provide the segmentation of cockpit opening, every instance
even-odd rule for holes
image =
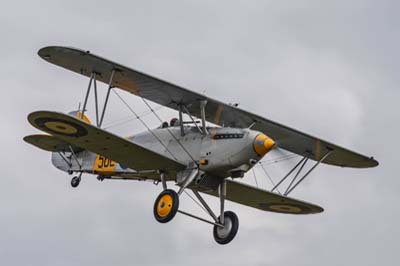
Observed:
[[[164,128],[173,127],[180,126],[180,120],[177,118],[172,118],[169,123],[166,121],[163,122],[159,128]]]
[[[180,124],[180,122],[178,118],[172,118],[170,121],[170,127],[173,127],[181,125]]]

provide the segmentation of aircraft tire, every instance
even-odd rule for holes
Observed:
[[[78,187],[80,183],[81,179],[79,176],[76,176],[72,178],[71,181],[71,186],[74,188]]]
[[[156,220],[161,223],[166,223],[172,220],[176,214],[178,210],[179,206],[179,197],[177,193],[173,190],[169,189],[167,189],[160,193],[160,194],[155,201],[153,209],[153,213]]]
[[[230,211],[226,211],[225,213],[224,211],[224,228],[222,228],[216,225],[214,225],[213,231],[213,235],[215,240],[217,243],[222,245],[227,244],[233,240],[236,235],[238,231],[239,225],[239,221],[237,216],[234,212]]]

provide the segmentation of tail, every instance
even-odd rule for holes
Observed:
[[[53,152],[52,155],[52,164],[57,168],[63,171],[68,172],[79,170],[80,166],[77,164],[76,160],[72,160],[72,155],[70,150],[66,150],[67,154],[62,155],[58,152]],[[78,118],[89,124],[91,123],[89,118],[83,114],[80,110],[75,110],[77,111],[72,111],[67,114],[69,115]],[[77,156],[82,150],[81,148],[77,147],[72,147],[74,146],[68,144],[69,148],[70,146],[73,152],[75,152],[73,156]],[[70,160],[67,159],[69,158]]]
[[[75,110],[77,111],[72,111],[67,114],[74,117],[78,117],[77,118],[82,120],[89,124],[91,124],[91,123],[90,119],[79,110]]]

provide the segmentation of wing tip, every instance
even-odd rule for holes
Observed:
[[[370,158],[365,158],[367,159],[354,166],[350,166],[350,167],[361,168],[371,168],[379,166],[379,162],[373,157],[368,157]]]
[[[52,150],[47,149],[40,145],[38,141],[38,138],[44,138],[51,137],[50,135],[44,134],[31,134],[33,135],[28,135],[24,137],[23,136],[23,141],[26,143],[36,147],[40,149],[45,151],[49,151],[51,152]]]
[[[371,157],[370,159],[371,163],[371,167],[375,167],[379,166],[379,162],[375,159],[373,158],[375,157]]]
[[[373,157],[369,157],[362,155],[357,155],[359,156],[355,159],[351,160],[347,160],[341,159],[340,160],[336,159],[333,161],[328,158],[327,160],[323,162],[324,164],[348,168],[371,168],[379,166],[379,162]]]
[[[51,46],[46,46],[39,49],[37,53],[39,56],[40,57],[46,61],[51,62],[51,54],[58,50],[69,51],[73,51],[83,53],[90,53],[90,51],[85,51],[77,48],[64,46],[50,45]]]
[[[325,211],[324,208],[323,208],[320,206],[315,206],[316,208],[316,212],[313,213],[321,213]]]
[[[57,48],[60,48],[60,46],[45,46],[47,47],[43,47],[39,49],[37,53],[40,57],[46,61],[50,61],[51,57],[51,51]]]

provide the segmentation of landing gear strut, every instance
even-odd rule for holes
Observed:
[[[179,205],[179,197],[177,193],[173,190],[167,188],[167,186],[164,173],[162,171],[160,174],[161,183],[162,181],[163,191],[159,195],[155,201],[153,209],[153,213],[157,221],[161,223],[166,223],[173,219],[178,211]]]
[[[217,219],[217,217],[197,190],[192,190],[194,194],[198,199],[200,203],[212,218],[214,222],[202,218],[186,212],[179,209],[179,197],[185,188],[190,184],[193,179],[193,173],[189,175],[182,183],[181,187],[178,193],[173,190],[167,188],[165,177],[163,173],[161,173],[161,181],[163,186],[163,190],[159,195],[155,201],[153,209],[153,213],[157,221],[161,223],[166,223],[172,220],[178,212],[185,215],[213,225],[213,234],[215,241],[219,244],[226,244],[232,241],[238,232],[239,222],[238,217],[231,211],[224,212],[224,205],[226,193],[226,182],[222,181],[218,188],[220,203],[220,215]]]
[[[215,241],[219,244],[226,244],[232,241],[236,235],[238,230],[239,222],[237,215],[233,211],[228,211],[224,212],[224,206],[226,194],[226,182],[222,181],[218,188],[219,195],[220,201],[220,215],[217,219],[220,225],[215,224],[213,230],[213,234]]]

